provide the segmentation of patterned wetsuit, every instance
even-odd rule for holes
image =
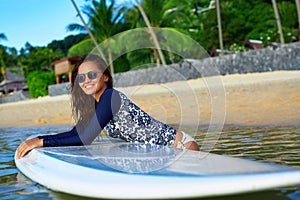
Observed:
[[[90,144],[94,140],[104,128],[111,137],[120,138],[126,141],[133,142],[167,145],[172,145],[175,139],[176,133],[175,129],[161,122],[156,120],[147,114],[131,101],[122,93],[112,88],[107,88],[101,96],[94,115],[85,129],[79,133],[75,127],[70,131],[54,135],[39,136],[39,138],[43,138],[44,146],[64,146]]]
[[[132,142],[137,142],[155,144],[159,144],[164,145],[173,144],[175,137],[176,133],[175,129],[161,122],[156,120],[150,116],[142,110],[125,96],[123,93],[119,93],[121,98],[121,105],[119,110],[108,123],[105,128],[111,137],[120,138]]]

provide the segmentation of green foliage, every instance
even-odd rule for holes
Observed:
[[[298,41],[300,39],[300,35],[298,31],[296,30],[298,29],[289,28],[287,27],[283,27],[284,37],[285,42],[288,43]]]
[[[0,33],[0,40],[7,40],[7,38],[5,34],[4,33]]]
[[[295,0],[288,0],[290,1],[286,1],[278,2],[277,4],[280,16],[280,21],[281,19],[282,26],[287,27],[297,27],[298,23],[296,19],[297,19],[297,9],[295,4]]]
[[[130,70],[130,66],[131,66],[129,63],[128,58],[127,60],[126,55],[123,55],[121,56],[115,60],[113,61],[114,65],[115,74],[116,73],[124,72]]]
[[[263,41],[265,45],[271,42],[279,42],[279,38],[278,29],[274,13],[273,6],[271,1],[257,0],[246,1],[244,0],[237,0],[233,1],[225,0],[221,2],[221,15],[223,38],[225,49],[229,49],[231,45],[234,43],[241,47],[245,38],[255,39]],[[278,6],[285,39],[286,43],[293,42],[299,40],[299,33],[297,33],[297,28],[298,24],[297,19],[297,12],[294,0],[286,0],[284,1],[277,1],[277,6]],[[215,13],[216,13],[215,8],[209,12],[199,15],[199,20],[201,21],[203,29],[199,29],[200,32],[191,36],[195,39],[207,49],[211,49],[213,46],[217,47],[219,46],[218,39],[217,19]]]
[[[87,37],[88,39],[87,34],[80,34],[76,35],[71,35],[66,37],[62,40],[53,40],[47,47],[52,49],[54,51],[52,52],[61,51],[64,56],[67,56],[69,49],[74,45],[75,45],[80,42],[86,39]]]
[[[30,94],[32,98],[36,98],[41,96],[45,96],[48,95],[48,86],[52,84],[55,84],[55,73],[53,72],[35,71],[30,73],[29,73],[26,79]]]
[[[228,50],[233,52],[237,52],[246,51],[247,49],[243,46],[239,45],[235,43],[233,43],[229,48]]]
[[[3,67],[16,67],[18,64],[18,58],[16,49],[14,48],[7,47],[0,45],[0,59],[4,62],[2,63]]]
[[[270,42],[279,41],[278,39],[279,35],[277,29],[275,28],[271,28],[273,29],[268,29],[268,30],[263,32],[259,34],[259,38],[263,43],[264,45],[268,45]],[[250,37],[251,39],[251,36]]]
[[[134,51],[133,51],[126,54],[127,55],[126,57],[130,64],[130,68],[133,69],[139,66],[144,65],[148,63],[155,63],[154,57],[152,56],[153,52],[153,50],[151,49],[139,49]]]
[[[85,55],[91,52],[95,47],[95,46],[92,41],[91,39],[86,39],[71,47],[68,52],[68,57],[81,56]]]
[[[22,65],[26,75],[34,71],[49,71],[53,70],[51,63],[64,57],[62,53],[59,51],[55,52],[54,53],[52,49],[44,47],[38,47],[33,49],[29,52],[29,53],[22,56],[20,56],[20,61]]]
[[[7,47],[0,45],[0,72],[1,70],[0,77],[0,82],[5,79],[4,78],[5,68],[16,67],[18,66],[18,58],[16,49],[14,48]]]
[[[148,17],[152,27],[170,28],[189,36],[200,44],[209,52],[214,48],[219,48],[219,44],[218,25],[217,21],[216,8],[209,7],[211,0],[142,0],[140,3]],[[279,42],[279,35],[273,8],[272,1],[268,0],[253,0],[249,1],[241,0],[220,0],[222,30],[224,46],[225,50],[238,51],[244,51],[243,43],[245,38],[262,40],[266,46],[271,42]],[[90,52],[96,47],[92,43],[84,28],[81,24],[71,24],[66,28],[70,31],[80,31],[85,34],[72,35],[58,41],[54,40],[45,47],[34,47],[28,43],[18,53],[15,48],[11,48],[0,45],[1,65],[6,67],[17,66],[23,68],[26,76],[32,72],[37,71],[53,71],[52,62],[65,57],[80,56]],[[87,16],[87,24],[99,44],[115,35],[127,30],[142,27],[146,27],[144,20],[138,8],[133,4],[116,4],[117,0],[90,0],[85,2],[82,12]],[[276,0],[278,8],[285,41],[286,43],[299,41],[300,35],[297,31],[298,25],[296,4],[294,0]],[[115,72],[122,72],[140,66],[156,62],[157,56],[153,50],[148,48],[127,53],[116,59],[113,63]],[[126,50],[118,48],[120,41],[114,42],[113,40],[108,43],[110,44],[103,47],[105,54],[108,58],[113,57]],[[171,44],[173,48],[187,48],[184,42],[179,38],[173,41],[177,44]],[[173,59],[174,55],[164,51],[167,62],[175,62],[179,59]],[[130,46],[139,45],[135,37],[134,39],[121,41],[129,43]],[[0,33],[0,42],[7,39],[4,33]],[[4,78],[0,76],[0,80]]]

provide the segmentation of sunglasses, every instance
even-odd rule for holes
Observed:
[[[78,74],[77,77],[78,82],[81,83],[85,82],[86,78],[86,74],[87,76],[90,80],[92,80],[96,79],[101,72],[91,71],[87,72],[89,73],[83,74]]]

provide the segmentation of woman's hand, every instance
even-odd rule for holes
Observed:
[[[27,140],[21,143],[16,152],[16,158],[18,159],[22,158],[25,154],[33,149],[38,147],[42,147],[43,145],[43,139],[36,138],[32,138],[32,139]]]

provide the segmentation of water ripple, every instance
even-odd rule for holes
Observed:
[[[250,160],[255,160],[269,163],[286,165],[300,168],[300,127],[238,127],[224,128],[218,141],[211,152],[213,153],[238,157]],[[41,128],[26,128],[20,129],[16,128],[0,129],[0,159],[0,199],[86,199],[69,195],[57,193],[49,190],[33,182],[18,172],[14,163],[14,152],[20,143],[29,136],[69,130],[69,127],[43,127]],[[300,198],[300,187],[289,187],[291,188],[278,189],[259,193],[239,195],[229,197],[219,198],[224,200],[239,199],[290,199],[294,200]],[[196,139],[199,144],[203,144],[205,133],[205,128],[198,131]],[[189,132],[189,130],[184,131]]]

